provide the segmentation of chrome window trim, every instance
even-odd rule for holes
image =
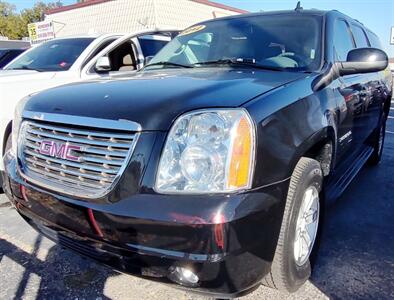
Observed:
[[[74,197],[82,198],[88,200],[94,200],[102,198],[108,195],[112,191],[119,182],[129,164],[140,136],[141,126],[137,123],[131,121],[123,120],[117,121],[113,120],[84,117],[66,115],[42,113],[26,111],[23,114],[24,122],[29,122],[29,120],[46,121],[60,124],[71,125],[84,126],[92,128],[97,128],[111,130],[111,129],[128,131],[129,132],[135,132],[134,137],[123,163],[111,184],[106,188],[99,192],[95,193],[81,192],[81,189],[76,189],[69,185],[62,185],[51,182],[45,182],[45,177],[41,180],[33,178],[24,174],[20,165],[20,153],[17,154],[18,160],[17,167],[17,171],[23,179],[45,189]],[[21,143],[19,135],[18,140],[18,145]]]

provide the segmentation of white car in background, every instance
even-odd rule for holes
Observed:
[[[147,30],[125,35],[119,34],[109,34],[93,36],[85,36],[54,39],[32,48],[8,64],[0,73],[0,99],[1,103],[0,116],[0,158],[4,156],[11,143],[12,120],[17,103],[23,98],[31,94],[53,87],[77,81],[102,78],[109,79],[134,73],[143,67],[146,61],[153,56],[175,36],[179,33],[179,30]],[[0,159],[0,172],[4,172],[3,160]],[[2,181],[0,175],[0,191]]]

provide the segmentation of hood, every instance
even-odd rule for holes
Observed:
[[[2,103],[2,107],[0,111],[0,119],[12,120],[15,108],[19,100],[33,93],[43,90],[47,88],[66,83],[61,81],[55,84],[54,78],[57,73],[51,72],[41,72],[25,70],[4,70],[0,72],[0,100]]]
[[[0,73],[0,84],[2,83],[27,81],[34,80],[42,80],[49,79],[55,76],[56,72],[40,72],[29,70],[1,70]]]
[[[195,109],[210,108],[238,107],[256,97],[283,85],[306,76],[304,73],[269,71],[261,70],[222,68],[202,68],[200,69],[171,69],[141,72],[132,78],[112,80],[99,80],[91,82],[76,83],[48,90],[35,95],[27,103],[25,109],[30,111],[117,120],[121,119],[133,121],[139,123],[143,130],[168,130],[175,119],[181,114]]]

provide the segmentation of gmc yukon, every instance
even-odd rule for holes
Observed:
[[[288,292],[296,291],[308,278],[311,272],[310,259],[317,248],[323,206],[340,195],[365,163],[377,164],[381,158],[392,91],[392,82],[387,55],[382,51],[378,37],[359,22],[338,11],[298,10],[251,14],[207,21],[188,28],[166,46],[135,77],[116,80],[82,82],[55,88],[27,97],[18,105],[13,126],[13,140],[5,157],[6,174],[4,189],[21,216],[36,229],[57,242],[126,273],[221,298],[230,298],[246,294],[262,284]]]

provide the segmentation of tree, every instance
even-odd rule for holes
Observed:
[[[6,2],[0,1],[0,16],[5,17],[9,16],[15,13],[16,6],[10,4]]]
[[[5,36],[11,38],[16,38],[15,32],[15,28],[19,28],[20,24],[18,16],[15,11],[16,11],[16,7],[6,2],[0,1],[0,34],[1,36]]]
[[[44,20],[44,15],[47,10],[62,6],[62,2],[58,1],[47,4],[41,1],[36,3],[32,8],[22,10],[20,14],[16,13],[16,7],[4,1],[0,1],[0,35],[5,36],[11,39],[20,39],[24,37],[28,36],[27,26],[28,24]]]

